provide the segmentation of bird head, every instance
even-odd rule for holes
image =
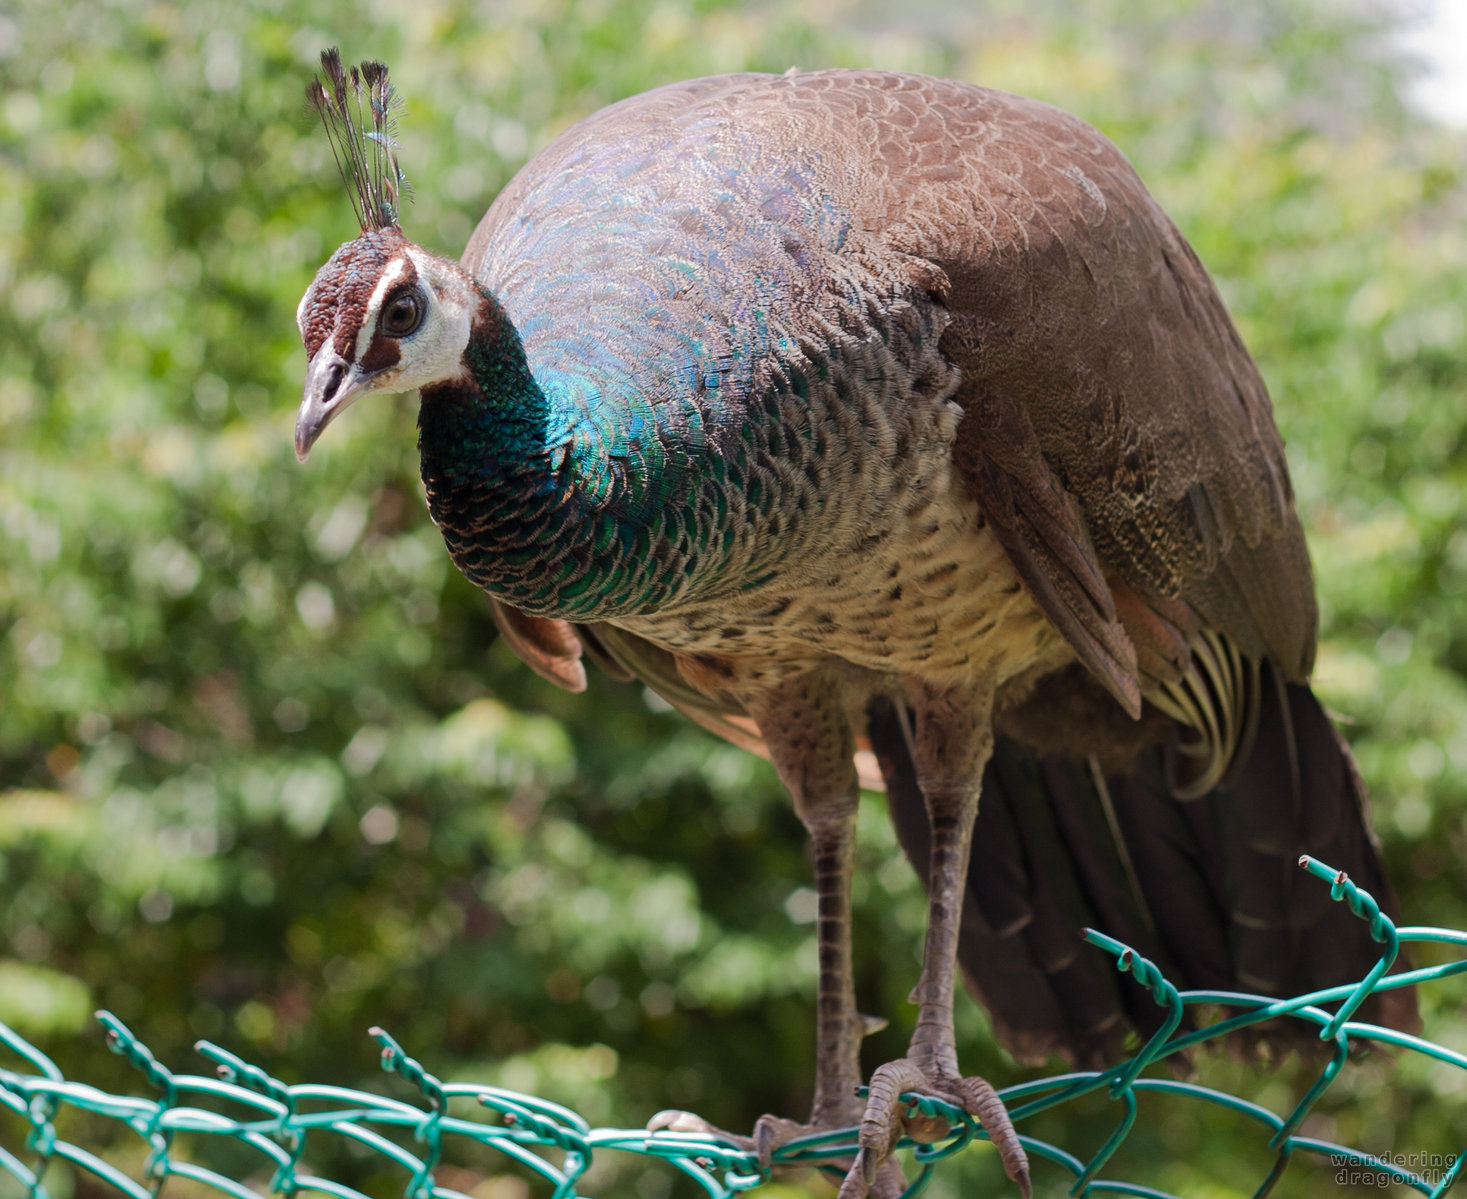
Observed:
[[[318,273],[297,309],[297,321],[308,356],[306,381],[295,433],[296,456],[303,462],[327,424],[359,397],[375,391],[401,392],[462,377],[472,321],[482,295],[473,279],[456,263],[421,250],[404,236],[398,223],[399,201],[407,186],[397,162],[393,115],[397,100],[385,65],[371,61],[347,70],[336,49],[321,54],[323,73],[307,89],[308,99],[320,115],[362,231],[360,236],[340,247]]]
[[[402,392],[462,378],[473,318],[482,296],[476,283],[457,263],[431,254],[410,242],[395,228],[368,231],[340,248],[320,270],[298,306],[297,322],[308,357],[305,387],[295,431],[296,454],[303,463],[326,426],[359,397],[374,392]]]

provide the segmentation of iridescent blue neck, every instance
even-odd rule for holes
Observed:
[[[419,421],[421,466],[430,508],[456,564],[468,578],[494,597],[532,614],[589,620],[648,611],[689,585],[685,570],[668,571],[658,552],[670,532],[688,521],[698,490],[724,480],[717,454],[706,453],[700,413],[692,402],[648,404],[632,386],[607,388],[607,371],[598,369],[595,384],[579,370],[545,366],[536,377],[519,336],[493,297],[485,295],[470,338],[464,380],[423,389]]]

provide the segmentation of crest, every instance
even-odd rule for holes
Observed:
[[[318,76],[307,88],[308,99],[320,116],[362,232],[399,228],[400,199],[410,191],[398,164],[395,113],[399,101],[390,82],[387,65],[373,61],[346,69],[337,48],[331,48],[320,55],[325,80]]]

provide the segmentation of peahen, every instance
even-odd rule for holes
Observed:
[[[1366,929],[1294,867],[1308,849],[1390,902],[1353,761],[1307,686],[1317,627],[1311,571],[1267,392],[1202,265],[1115,147],[1082,121],[1034,101],[941,79],[851,69],[679,82],[615,104],[567,130],[518,174],[487,211],[459,264],[414,246],[399,229],[388,71],[378,63],[347,73],[333,51],[311,93],[332,138],[363,231],[320,270],[297,312],[309,363],[295,446],[303,461],[329,422],[367,393],[420,390],[420,461],[430,510],[459,569],[487,593],[500,632],[535,670],[569,689],[584,687],[583,657],[646,683],[704,726],[770,757],[812,838],[819,903],[818,1069],[811,1126],[860,1125],[860,1150],[840,1191],[844,1199],[898,1187],[886,1160],[906,1121],[902,1090],[943,1095],[979,1116],[1026,1194],[1025,1156],[991,1087],[960,1072],[951,1016],[959,964],[1013,1054],[1095,1063],[1156,1012],[1077,937],[1091,923],[1155,958],[1181,986],[1291,994],[1358,977],[1376,959]],[[863,1103],[848,914],[860,745],[875,753],[902,845],[925,878],[931,907],[909,1054],[876,1070]],[[1415,1000],[1401,990],[1383,997],[1378,1018],[1410,1027]],[[798,1126],[766,1117],[755,1139],[764,1152]]]

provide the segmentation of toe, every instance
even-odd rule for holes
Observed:
[[[889,1159],[880,1165],[870,1189],[869,1199],[902,1199],[907,1189],[907,1181],[900,1167],[896,1161]]]
[[[860,1126],[860,1144],[875,1151],[881,1160],[888,1155],[901,1135],[904,1107],[900,1097],[904,1092],[929,1090],[930,1085],[924,1073],[909,1059],[899,1059],[879,1067],[872,1075],[868,1089],[868,1101]]]
[[[892,1199],[905,1189],[903,1181],[894,1192],[891,1188],[901,1177],[900,1172],[893,1164],[888,1172],[883,1167],[901,1135],[904,1122],[904,1106],[899,1096],[905,1091],[922,1089],[925,1079],[920,1070],[908,1060],[902,1059],[879,1067],[872,1076],[869,1086],[867,1105],[860,1123],[859,1138],[860,1149],[841,1186],[837,1199],[864,1199],[874,1191],[882,1199]]]
[[[698,1133],[716,1136],[724,1136],[722,1132],[703,1118],[691,1112],[675,1109],[666,1109],[656,1113],[647,1121],[646,1130],[650,1132],[667,1131],[686,1133]]]
[[[766,1170],[770,1168],[773,1152],[789,1141],[818,1130],[788,1119],[767,1114],[758,1118],[753,1131],[753,1146],[761,1166]]]
[[[964,1109],[977,1119],[999,1154],[1006,1173],[1027,1199],[1031,1192],[1027,1156],[1005,1106],[993,1087],[982,1078],[973,1077],[962,1080],[960,1086]]]

